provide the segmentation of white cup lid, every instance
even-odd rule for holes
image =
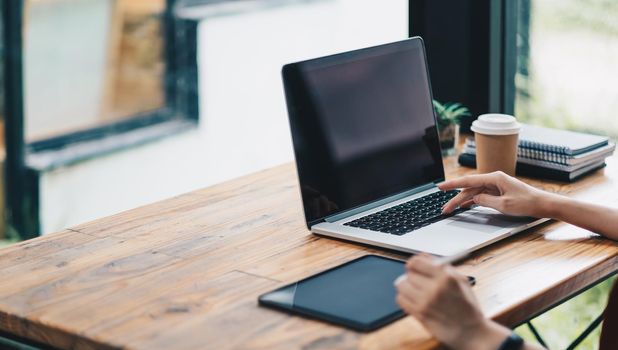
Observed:
[[[507,135],[518,134],[522,125],[516,121],[516,118],[510,115],[502,114],[482,114],[472,124],[471,130],[477,133],[489,135]]]

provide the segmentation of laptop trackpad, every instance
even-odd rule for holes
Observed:
[[[504,215],[492,209],[483,207],[477,207],[450,218],[402,236],[405,245],[415,250],[440,255],[450,255],[484,245],[519,228],[524,227],[537,219],[526,217],[513,217]]]
[[[537,219],[526,217],[517,217],[504,215],[492,209],[478,207],[456,216],[452,217],[446,225],[456,228],[466,229],[478,231],[486,233],[491,233],[506,228],[513,228],[520,227]]]

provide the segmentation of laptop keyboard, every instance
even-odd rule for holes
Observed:
[[[457,190],[443,192],[437,192],[398,205],[357,219],[346,223],[344,225],[397,235],[402,235],[466,210],[461,208],[448,215],[442,215],[442,206],[460,192]]]

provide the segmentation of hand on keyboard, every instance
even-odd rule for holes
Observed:
[[[458,188],[464,188],[462,191],[445,205],[443,212],[448,213],[459,207],[464,207],[476,204],[496,209],[504,214],[521,216],[544,217],[543,207],[543,201],[552,195],[535,188],[515,178],[509,176],[501,172],[494,172],[494,173],[478,175],[471,175],[444,182],[438,186],[441,190],[446,191]]]

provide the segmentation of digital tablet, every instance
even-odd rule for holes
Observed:
[[[297,282],[260,296],[258,300],[260,305],[277,309],[321,320],[356,330],[367,332],[383,326],[404,316],[403,312],[396,303],[396,290],[393,283],[405,270],[405,262],[375,255],[366,255]]]

